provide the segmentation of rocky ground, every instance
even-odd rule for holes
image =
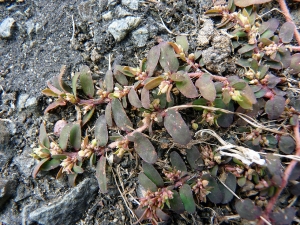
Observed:
[[[80,65],[87,65],[93,70],[93,78],[97,79],[102,78],[108,68],[108,54],[112,56],[113,62],[125,65],[138,65],[138,60],[145,56],[145,52],[155,45],[157,38],[172,40],[179,34],[187,34],[192,49],[198,49],[201,37],[210,39],[214,28],[210,22],[203,23],[203,12],[212,5],[212,1],[192,0],[168,1],[114,0],[71,0],[67,1],[25,0],[21,2],[15,1],[0,1],[0,153],[0,224],[14,225],[19,224],[90,224],[130,224],[134,222],[129,210],[137,206],[134,200],[137,179],[131,177],[137,165],[128,158],[123,160],[116,176],[110,174],[109,193],[105,195],[98,193],[98,185],[93,175],[95,169],[89,168],[78,180],[78,185],[74,188],[70,188],[66,179],[56,180],[55,173],[39,173],[37,179],[33,179],[31,175],[36,162],[30,155],[33,147],[37,146],[38,129],[42,121],[47,121],[47,126],[51,127],[59,119],[73,116],[61,111],[43,115],[43,111],[52,99],[42,96],[41,91],[46,85],[46,81],[58,74],[62,65],[67,65],[68,74],[77,71]],[[172,220],[179,224],[210,224],[211,210],[201,209],[202,215],[196,215],[192,220],[175,215]],[[229,54],[212,59],[210,55],[219,53],[207,49],[207,66],[215,66]],[[221,68],[211,68],[217,72],[234,71],[236,66],[229,62]],[[124,203],[120,192],[125,191],[133,196],[129,202],[129,208]],[[295,5],[292,12],[298,26],[300,14]],[[207,42],[200,47],[208,49],[211,43]],[[274,6],[270,4],[265,7],[266,12]]]

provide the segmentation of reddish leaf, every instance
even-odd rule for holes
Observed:
[[[154,147],[148,138],[147,138],[142,134],[138,132],[136,132],[133,134],[134,140],[134,148],[137,153],[144,161],[149,163],[152,164],[156,162],[157,158],[157,154]]]
[[[152,192],[156,192],[158,189],[156,185],[143,173],[140,173],[138,177],[139,182],[146,190],[150,190]]]
[[[278,119],[284,110],[285,106],[285,99],[283,97],[279,96],[276,95],[273,99],[267,101],[265,105],[265,111],[268,115],[269,120]]]
[[[98,181],[99,186],[101,193],[107,193],[107,186],[106,169],[106,158],[103,156],[102,155],[97,163],[96,170],[96,177]]]
[[[121,85],[126,86],[128,85],[128,81],[125,75],[123,75],[120,71],[119,73],[118,67],[120,67],[118,64],[115,68],[114,72],[114,76],[115,78]]]
[[[146,65],[147,65],[146,68],[147,68],[146,71],[148,72],[148,76],[150,77],[152,76],[155,69],[158,63],[160,56],[160,45],[159,45],[152,47],[148,53]]]
[[[272,212],[270,215],[270,219],[274,225],[283,225],[292,224],[293,221],[296,213],[298,211],[294,208],[287,208],[289,207],[282,209],[282,211]]]
[[[40,144],[47,148],[50,148],[50,143],[45,127],[43,122],[40,127],[39,138],[39,140]]]
[[[146,162],[142,162],[142,167],[145,175],[158,187],[163,187],[164,185],[163,179],[162,178],[158,172],[154,167],[154,166]]]
[[[57,100],[52,103],[45,109],[44,114],[45,114],[49,111],[59,106],[64,106],[66,105],[66,101],[64,99],[60,98],[57,99]]]
[[[212,80],[211,79],[211,75],[205,73],[197,80],[195,84],[199,89],[200,92],[203,97],[204,98],[211,102],[215,100],[216,96],[216,91],[215,86]]]
[[[150,99],[149,90],[148,90],[144,87],[142,90],[141,95],[141,99],[142,105],[145,109],[149,109],[150,107]]]
[[[294,140],[291,136],[281,136],[279,140],[278,146],[280,150],[280,151],[284,152],[286,154],[290,154],[295,150],[296,146],[296,144]]]
[[[197,147],[193,146],[192,147],[191,149],[187,149],[187,153],[186,157],[188,162],[192,169],[200,169],[202,163],[202,165],[204,165],[203,160],[202,160],[200,152]]]
[[[111,103],[108,103],[105,109],[105,115],[106,121],[108,126],[113,126],[112,116],[112,112]]]
[[[113,91],[114,87],[113,74],[111,70],[108,70],[106,73],[105,77],[105,81],[106,91],[110,93]]]
[[[166,129],[171,136],[174,140],[174,142],[184,145],[188,144],[191,140],[191,137],[189,129],[185,122],[182,118],[179,112],[176,111],[172,109],[171,110],[167,110],[166,115],[164,119],[164,125]]]
[[[279,37],[280,37],[282,42],[285,43],[290,43],[293,38],[295,26],[292,22],[285,22],[281,27],[279,33]]]
[[[262,213],[262,209],[259,207],[255,206],[251,200],[249,199],[245,199],[243,200],[238,200],[235,205],[236,210],[241,217],[248,220],[255,220],[260,217],[260,216]]]
[[[190,213],[194,213],[196,209],[196,205],[194,201],[193,195],[192,194],[192,190],[190,186],[186,184],[184,184],[180,189],[179,191],[180,197],[184,205],[185,210]]]
[[[295,53],[297,54],[292,55],[290,66],[290,70],[291,68],[290,72],[291,74],[295,74],[300,73],[300,53]]]
[[[183,73],[184,80],[179,82],[175,82],[178,89],[183,95],[189,98],[194,98],[198,97],[199,94],[190,77],[185,73],[184,75]],[[180,72],[179,70],[178,74]]]
[[[161,66],[164,70],[166,72],[175,72],[177,71],[179,67],[179,63],[173,48],[166,42],[160,44],[161,48],[161,52],[159,61]]]
[[[105,115],[101,115],[97,120],[95,124],[95,137],[97,141],[97,146],[102,146],[100,147],[106,146],[106,145],[108,141],[108,133],[106,120]]]
[[[111,102],[112,110],[113,117],[116,124],[120,129],[126,131],[130,131],[130,128],[128,127],[133,127],[132,123],[131,122],[127,116],[125,111],[121,103],[117,98],[113,98]]]
[[[270,0],[247,0],[249,1],[241,0],[234,0],[234,4],[239,7],[244,8],[251,5],[259,4],[263,4],[272,1]]]
[[[134,88],[131,88],[128,94],[128,98],[131,105],[137,108],[141,108],[142,107],[142,103],[139,98],[137,93],[136,92]]]
[[[81,128],[80,124],[76,123],[74,123],[70,131],[70,143],[72,147],[76,150],[79,150],[81,147]]]
[[[177,169],[175,170],[181,170],[179,171],[186,172],[187,170],[187,168],[183,160],[180,155],[176,152],[175,151],[170,154],[170,160],[173,168]]]
[[[91,72],[88,66],[82,66],[80,69],[80,81],[82,88],[83,91],[88,97],[92,98],[94,95],[95,90],[94,89],[94,85],[93,80],[91,74]]]
[[[32,173],[33,178],[35,179],[37,175],[37,174],[40,170],[43,164],[47,162],[47,161],[51,159],[49,158],[45,158],[39,162],[35,167]]]
[[[60,136],[60,134],[63,128],[67,123],[67,121],[65,120],[60,120],[56,122],[54,127],[54,131],[53,132],[55,136]]]

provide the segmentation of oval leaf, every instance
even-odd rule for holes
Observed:
[[[106,121],[108,126],[113,126],[112,116],[112,112],[111,103],[108,103],[105,109],[105,115]]]
[[[139,98],[137,93],[136,92],[134,88],[131,88],[128,94],[128,98],[131,105],[137,108],[141,108],[142,106],[142,104]]]
[[[281,136],[278,144],[279,149],[286,154],[290,154],[295,150],[296,146],[295,140],[290,136]]]
[[[190,186],[186,184],[184,184],[180,189],[179,191],[180,197],[184,205],[186,211],[190,213],[194,213],[196,209],[196,207],[192,193],[192,190]]]
[[[41,143],[44,147],[49,148],[50,148],[50,143],[45,127],[44,123],[42,123],[40,127],[39,138],[40,145]]]
[[[84,126],[92,117],[94,113],[95,109],[94,106],[89,112],[85,114],[82,120],[82,126]]]
[[[79,150],[81,147],[81,128],[80,124],[76,123],[75,125],[74,123],[70,131],[70,143],[72,147],[76,150]]]
[[[173,191],[173,199],[169,199],[170,205],[171,210],[172,210],[177,213],[180,214],[182,214],[184,212],[185,208],[178,192],[177,191]]]
[[[141,99],[142,105],[145,109],[149,109],[150,107],[150,99],[149,90],[148,90],[144,87],[142,90],[141,95]]]
[[[238,200],[235,205],[236,210],[241,217],[248,220],[255,220],[260,217],[260,216],[262,213],[262,209],[254,205],[252,201],[249,199],[245,199],[243,200]]]
[[[285,43],[290,43],[293,38],[295,26],[292,22],[285,22],[281,27],[279,33],[279,37],[280,37],[282,42]]]
[[[171,136],[174,140],[174,142],[184,145],[188,144],[191,141],[191,137],[189,129],[185,122],[182,118],[179,112],[176,111],[172,109],[168,110],[167,109],[166,115],[164,119],[164,125],[166,129]]]
[[[232,173],[228,173],[225,182],[226,186],[232,190],[234,193],[236,189],[236,182],[237,184],[236,178]],[[220,188],[223,193],[224,197],[223,196],[222,204],[226,204],[230,202],[232,200],[233,196],[233,194],[223,185],[221,185]]]
[[[152,164],[156,162],[157,158],[157,154],[154,147],[148,138],[147,138],[142,134],[138,132],[136,132],[133,134],[134,140],[134,146],[135,150],[140,157],[145,161]]]
[[[270,0],[247,0],[249,1],[241,0],[234,0],[234,3],[236,6],[244,8],[251,5],[259,4],[263,4],[272,1]]]
[[[46,161],[45,164],[44,162],[40,169],[41,170],[45,171],[49,171],[58,167],[59,165],[60,167],[60,160],[56,159],[51,159],[50,161]]]
[[[108,133],[106,121],[105,115],[101,115],[97,120],[95,124],[95,137],[97,141],[97,146],[102,146],[100,147],[106,146],[106,145],[108,141]]]
[[[158,86],[159,86],[164,79],[163,77],[159,76],[160,77],[149,78],[145,85],[144,84],[144,88],[147,88],[145,89],[150,90],[157,87]]]
[[[66,150],[67,146],[70,133],[70,132],[72,125],[73,124],[69,124],[65,125],[60,134],[59,141],[59,145],[62,150]]]
[[[130,131],[130,128],[128,127],[133,127],[132,123],[131,122],[127,116],[125,111],[121,103],[118,99],[114,98],[113,98],[111,102],[112,110],[113,117],[116,124],[120,129],[126,131]]]
[[[96,170],[96,177],[98,181],[99,186],[101,193],[107,193],[107,186],[106,169],[106,158],[103,156],[102,155],[97,163]]]
[[[186,53],[187,53],[189,48],[189,44],[186,36],[177,36],[176,39],[176,43],[180,45],[182,48],[185,54]]]
[[[177,170],[186,172],[187,170],[187,168],[183,160],[180,155],[176,152],[175,151],[170,154],[170,160],[173,168],[175,168]]]
[[[80,70],[80,81],[82,88],[83,92],[89,97],[92,98],[94,95],[94,85],[93,80],[91,74],[91,72],[88,66],[82,66]]]
[[[164,70],[166,72],[175,72],[177,71],[179,67],[179,63],[173,48],[166,42],[164,42],[160,44],[160,48],[161,52],[159,60],[161,66]]]
[[[138,177],[139,183],[147,190],[151,190],[149,191],[154,192],[158,190],[157,186],[143,173],[140,173]]]
[[[223,193],[220,188],[218,183],[217,182],[213,177],[208,174],[204,174],[202,177],[202,180],[207,180],[209,182],[208,187],[211,187],[210,193],[207,196],[210,201],[216,204],[221,203],[223,199]]]
[[[154,167],[154,166],[146,162],[142,162],[142,167],[144,171],[144,174],[158,187],[163,187],[164,185],[163,179],[162,178],[158,172]]]
[[[76,72],[74,76],[72,78],[72,91],[74,96],[77,97],[77,82],[79,77],[81,73],[82,72]]]
[[[113,74],[111,70],[108,70],[106,73],[105,77],[105,81],[106,91],[110,93],[113,91],[114,87]]]
[[[268,115],[269,120],[278,119],[284,110],[285,106],[285,99],[283,97],[279,96],[276,95],[273,99],[267,101],[265,105],[265,111]]]
[[[198,88],[200,92],[200,93],[203,97],[204,98],[211,102],[215,100],[216,96],[216,91],[215,86],[212,80],[211,79],[211,75],[206,73],[205,73],[197,80],[195,84]]]
[[[47,162],[47,161],[51,159],[49,158],[45,158],[39,162],[35,167],[32,173],[33,178],[35,179],[37,175],[37,174],[40,170],[43,164]]]
[[[150,77],[152,76],[155,69],[158,63],[160,56],[160,46],[158,45],[153,47],[152,47],[148,53],[146,65],[146,71],[148,72],[148,76]]]
[[[290,68],[291,69],[290,72],[291,74],[295,74],[300,73],[300,53],[297,53],[293,55],[291,59]]]
[[[179,82],[175,82],[178,89],[183,95],[189,98],[195,98],[199,95],[197,90],[191,79],[187,74],[183,74],[183,78],[185,79]]]

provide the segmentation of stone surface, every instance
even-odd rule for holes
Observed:
[[[102,18],[107,21],[112,19],[112,12],[110,11],[102,15]]]
[[[108,31],[112,34],[116,41],[118,41],[118,42],[125,38],[129,31],[137,27],[141,21],[141,17],[137,17],[129,16],[125,18],[117,20],[111,23],[108,28]]]
[[[35,160],[33,158],[30,154],[32,153],[32,149],[28,147],[26,147],[21,154],[15,157],[14,156],[13,163],[19,168],[17,169],[21,172],[20,173],[27,177],[30,177],[35,164]]]
[[[55,202],[51,204],[47,204],[41,207],[30,213],[29,218],[31,220],[39,223],[45,225],[61,224],[68,225],[73,225],[76,221],[80,219],[82,215],[90,204],[94,199],[98,189],[98,185],[95,179],[88,178],[81,182],[78,186],[71,190],[71,192],[67,194],[62,198]]]
[[[128,16],[132,16],[132,13],[129,12],[120,6],[117,6],[115,11],[117,15],[117,17],[121,18],[124,17]]]
[[[5,21],[4,19],[0,25],[0,37],[4,38],[8,38],[11,37],[11,31],[13,26],[15,22],[16,21],[12,18],[6,18]]]
[[[199,32],[197,39],[198,43],[200,46],[204,46],[208,44],[209,44],[210,41],[214,31],[214,24],[212,20],[210,19],[208,19],[204,21],[203,26]]]
[[[136,45],[139,47],[144,47],[147,43],[147,41],[149,37],[149,33],[147,27],[143,26],[145,27],[142,27],[136,30],[132,33],[132,36],[134,40]]]
[[[134,10],[138,10],[138,6],[139,0],[122,0],[121,3],[122,5],[126,6],[131,9]]]
[[[29,97],[29,95],[27,94],[21,94],[18,99],[17,104],[17,108],[20,110],[24,109],[25,107],[26,102]]]
[[[25,104],[25,108],[32,107],[36,106],[37,105],[37,101],[36,97],[31,97],[27,99]]]
[[[16,193],[16,188],[17,182],[15,180],[11,180],[0,178],[0,208],[4,205],[6,201]]]

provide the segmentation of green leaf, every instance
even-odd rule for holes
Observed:
[[[56,159],[63,160],[67,158],[67,156],[63,154],[58,154],[50,156],[54,159]]]
[[[80,69],[80,82],[84,93],[90,98],[92,98],[94,95],[95,90],[94,89],[94,85],[93,80],[91,74],[91,72],[88,66],[82,66]]]
[[[42,89],[42,94],[47,95],[45,96],[58,97],[58,94],[51,90],[52,89],[47,88],[43,90]]]
[[[152,164],[156,162],[157,158],[157,154],[154,147],[148,138],[147,138],[142,134],[138,132],[136,132],[133,134],[134,140],[134,148],[138,155],[145,161]]]
[[[125,131],[129,131],[132,130],[128,127],[133,127],[132,123],[131,122],[127,116],[125,111],[121,103],[117,98],[113,98],[111,102],[112,110],[113,117],[116,124],[120,129]]]
[[[152,76],[155,69],[158,63],[160,56],[160,45],[159,45],[152,47],[148,53],[146,65],[147,65],[146,68],[147,68],[146,71],[148,72],[148,76],[150,77]]]
[[[106,120],[105,115],[101,115],[97,120],[95,124],[95,137],[97,141],[97,146],[101,146],[102,147],[106,146],[106,145],[108,141],[108,133]]]
[[[114,88],[113,74],[111,70],[108,70],[106,73],[105,77],[105,81],[106,91],[110,93],[113,92]]]
[[[194,213],[196,209],[196,207],[192,193],[192,190],[190,186],[186,184],[184,184],[180,189],[179,191],[180,197],[184,205],[186,211],[190,213]]]
[[[294,23],[290,22],[285,22],[281,27],[279,32],[279,36],[282,42],[285,43],[290,43],[293,38],[295,27]]]
[[[173,47],[172,47],[166,42],[164,42],[160,44],[160,46],[161,52],[159,60],[161,66],[164,70],[166,72],[175,72],[178,70],[179,64],[178,60],[174,51]]]
[[[66,150],[67,148],[68,141],[72,124],[69,124],[65,125],[60,134],[59,141],[59,145],[62,150]]]
[[[235,193],[236,187],[236,182],[237,184],[236,178],[232,173],[228,173],[225,181],[225,185],[229,188]],[[233,195],[224,185],[220,185],[220,188],[223,193],[224,197],[223,196],[222,204],[226,204],[230,202],[232,200],[233,196]]]
[[[238,50],[239,55],[240,54],[243,54],[252,50],[258,46],[255,44],[251,45],[249,44],[245,44],[243,47]]]
[[[112,126],[113,126],[112,114],[112,110],[111,103],[108,103],[105,109],[105,116],[107,124],[107,125],[111,127]]]
[[[275,95],[273,99],[267,101],[265,105],[265,111],[268,115],[268,118],[271,120],[278,119],[283,112],[285,107],[285,99],[283,97]]]
[[[89,160],[90,164],[91,168],[96,162],[96,157],[95,153],[93,153],[90,158],[90,162]]]
[[[50,143],[46,130],[45,125],[42,123],[41,123],[39,136],[39,140],[40,144],[49,149],[50,147]]]
[[[195,98],[199,95],[197,90],[191,79],[187,74],[182,71],[185,74],[182,74],[184,80],[183,80],[179,82],[175,82],[178,89],[183,95],[189,98]],[[178,73],[182,72],[180,71],[176,72]]]
[[[279,140],[278,146],[280,150],[281,151],[285,153],[286,154],[290,154],[295,150],[296,146],[295,140],[290,136],[281,136]]]
[[[40,170],[43,164],[47,162],[47,161],[51,159],[49,158],[45,158],[39,162],[35,167],[32,173],[33,178],[35,179],[37,175],[37,174]]]
[[[84,115],[82,122],[82,126],[84,126],[92,117],[95,111],[95,107],[93,107],[89,112]]]
[[[237,184],[241,187],[243,187],[246,183],[247,179],[245,177],[241,177],[237,180]]]
[[[131,88],[128,94],[128,99],[131,105],[137,108],[141,108],[142,106],[142,104],[139,98],[137,93],[136,92],[134,88]]]
[[[82,174],[84,171],[81,166],[75,165],[73,167],[73,171],[78,174]]]
[[[79,150],[81,147],[81,128],[80,124],[76,123],[74,123],[70,131],[70,143],[72,147],[76,150]]]
[[[152,192],[156,192],[158,189],[156,185],[143,173],[140,173],[138,177],[139,182],[146,190],[150,190]]]
[[[164,119],[164,125],[166,129],[171,136],[174,140],[174,142],[184,145],[188,144],[191,141],[191,137],[189,129],[185,122],[182,118],[179,112],[176,111],[172,109],[168,110],[167,109],[166,115]]]
[[[148,163],[143,161],[142,163],[142,167],[145,175],[158,187],[163,187],[164,185],[163,179],[162,178],[158,172],[154,167],[154,166]]]
[[[172,210],[178,214],[182,214],[184,212],[185,208],[183,203],[178,192],[174,190],[173,191],[173,199],[169,199],[170,206],[171,210]]]
[[[209,187],[211,188],[210,192],[207,196],[210,201],[216,204],[221,203],[223,200],[223,196],[224,198],[223,192],[221,190],[219,185],[215,179],[216,178],[214,178],[208,174],[204,174],[202,177],[202,180],[207,180],[209,182],[207,187]]]
[[[180,45],[183,49],[183,52],[186,54],[187,53],[189,48],[189,44],[186,36],[177,36],[176,39],[176,43]]]
[[[40,169],[40,170],[45,171],[49,171],[58,167],[59,165],[60,167],[60,160],[56,159],[52,159],[49,161],[47,161],[44,163],[43,164]]]
[[[214,84],[212,80],[211,79],[211,75],[206,73],[205,73],[197,80],[195,84],[199,89],[200,93],[203,97],[209,101],[213,102],[215,100],[216,96],[216,89]]]
[[[255,220],[259,218],[262,213],[262,209],[259,207],[255,206],[253,202],[249,199],[245,199],[243,200],[238,200],[235,205],[236,210],[241,217],[242,218],[249,220]]]
[[[77,97],[77,82],[79,77],[81,73],[82,72],[76,72],[74,76],[72,78],[72,91],[74,96]]]
[[[232,114],[221,113],[219,114],[218,112],[217,124],[221,127],[226,128],[230,126],[233,122],[234,115]],[[215,107],[225,109],[230,111],[234,111],[234,106],[233,101],[229,101],[226,105],[221,99],[216,98],[214,102]]]
[[[170,155],[170,160],[173,168],[176,168],[174,169],[184,172],[188,171],[187,170],[187,168],[183,160],[179,154],[177,152],[173,151]]]
[[[159,86],[164,79],[162,76],[158,76],[160,77],[149,78],[146,82],[144,86],[145,89],[150,90],[151,90]]]
[[[96,170],[96,177],[98,181],[99,186],[101,193],[107,193],[107,186],[106,169],[106,158],[103,156],[102,155],[97,163]]]

